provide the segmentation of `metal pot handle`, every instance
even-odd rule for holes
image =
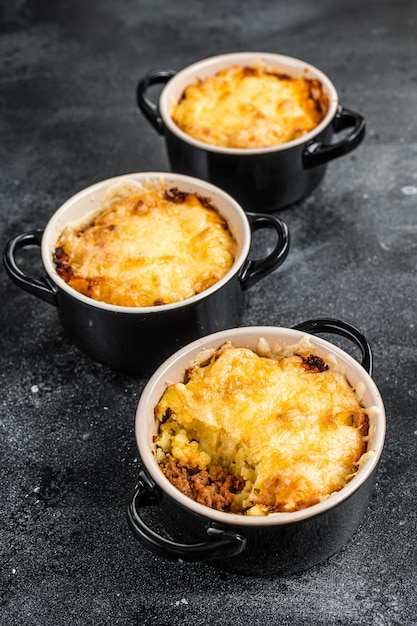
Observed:
[[[139,509],[146,506],[160,504],[160,497],[156,485],[145,471],[141,471],[128,504],[127,513],[128,524],[136,539],[140,541],[146,548],[158,555],[171,560],[181,560],[189,562],[197,562],[230,557],[240,554],[246,548],[246,538],[234,532],[211,526],[207,527],[207,534],[204,541],[194,544],[182,544],[160,536],[147,525],[140,516]]]
[[[294,329],[313,334],[326,333],[336,334],[344,337],[350,340],[360,348],[362,355],[361,366],[367,371],[369,375],[372,375],[373,363],[373,353],[370,344],[361,332],[353,326],[345,322],[336,319],[324,318],[325,319],[308,320],[293,327]]]
[[[306,148],[303,154],[303,168],[309,169],[326,163],[336,158],[344,155],[355,149],[362,141],[365,135],[366,122],[364,117],[358,113],[345,108],[340,105],[332,122],[334,131],[337,132],[347,128],[353,127],[352,131],[340,141],[334,144],[323,144],[314,140]]]
[[[26,247],[33,246],[40,246],[43,234],[43,230],[36,230],[20,234],[8,241],[4,252],[3,259],[6,270],[10,278],[21,288],[55,306],[58,306],[57,289],[48,282],[46,278],[33,278],[25,274],[19,267],[16,260],[16,255],[18,251]]]
[[[136,96],[138,106],[144,115],[155,129],[163,136],[165,129],[163,121],[160,115],[158,105],[151,100],[148,94],[148,91],[151,86],[162,83],[163,84],[167,83],[177,72],[173,70],[157,70],[147,74],[144,78],[140,80],[137,86]]]
[[[246,212],[251,227],[251,231],[255,232],[263,228],[267,228],[275,230],[277,234],[277,241],[273,251],[263,259],[246,259],[239,272],[238,276],[242,289],[245,290],[251,287],[262,278],[270,273],[282,264],[288,255],[290,243],[290,237],[287,225],[280,219],[274,216],[266,214],[257,214]]]

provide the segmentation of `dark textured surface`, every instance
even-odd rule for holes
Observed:
[[[135,408],[146,380],[117,373],[79,353],[63,335],[55,308],[18,289],[0,269],[1,292],[0,533],[1,575],[0,623],[6,625],[176,625],[259,624],[408,626],[416,623],[416,408],[417,122],[417,2],[309,0],[240,2],[233,0],[204,2],[151,0],[3,1],[0,5],[0,217],[2,249],[9,237],[34,228],[43,228],[54,211],[73,193],[98,180],[121,173],[168,169],[162,140],[137,111],[134,94],[137,79],[152,69],[180,68],[200,58],[225,51],[256,49],[293,55],[309,61],[331,76],[343,104],[366,115],[367,139],[356,152],[330,164],[324,181],[309,199],[281,213],[292,234],[292,248],[284,267],[252,288],[242,324],[274,324],[290,326],[310,317],[330,316],[344,319],[359,327],[373,345],[375,356],[374,378],[387,405],[387,439],[371,504],[360,528],[345,548],[325,563],[295,576],[261,578],[223,575],[211,566],[165,562],[151,555],[135,542],[124,519],[126,502],[139,465],[133,431]],[[36,255],[29,262],[39,268]]]

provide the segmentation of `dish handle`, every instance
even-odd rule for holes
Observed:
[[[362,333],[358,329],[344,321],[328,318],[308,320],[293,327],[294,329],[313,334],[327,333],[340,335],[350,340],[358,346],[361,351],[362,357],[361,364],[368,374],[372,376],[373,362],[373,354],[372,349],[369,343]]]
[[[140,515],[140,509],[147,506],[158,505],[160,501],[159,493],[155,484],[149,475],[142,470],[131,495],[127,510],[127,518],[129,526],[136,539],[152,552],[170,560],[180,560],[190,562],[197,562],[229,557],[239,555],[246,548],[246,538],[237,533],[212,526],[208,526],[205,539],[199,543],[191,544],[178,543],[172,540],[163,537],[150,528],[144,521]]]
[[[157,70],[147,74],[144,78],[139,81],[136,93],[137,103],[139,108],[147,119],[159,134],[163,135],[165,129],[163,121],[160,114],[158,105],[150,99],[148,92],[151,87],[158,84],[166,84],[177,72],[173,70]]]
[[[336,158],[349,153],[355,149],[362,141],[365,135],[366,122],[364,117],[358,113],[340,106],[339,107],[332,123],[334,132],[339,132],[347,128],[352,128],[354,129],[338,142],[331,144],[326,144],[313,140],[305,149],[303,156],[303,165],[304,169],[308,169],[322,165]]]
[[[48,282],[46,277],[36,278],[31,277],[24,273],[17,263],[16,257],[18,252],[22,249],[31,246],[41,246],[43,230],[36,230],[21,234],[9,240],[4,251],[3,260],[5,268],[10,278],[21,288],[55,306],[58,306],[57,290],[53,285]]]
[[[238,276],[242,289],[245,290],[253,286],[254,284],[280,266],[284,261],[288,255],[290,244],[290,237],[287,225],[280,219],[275,216],[264,214],[258,214],[246,212],[249,221],[252,233],[264,228],[275,230],[278,239],[272,252],[262,259],[251,259],[247,258],[240,270]]]

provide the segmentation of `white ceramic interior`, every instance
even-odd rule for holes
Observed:
[[[154,415],[154,408],[168,385],[182,380],[184,371],[189,364],[202,349],[219,347],[225,340],[231,340],[234,346],[256,349],[259,338],[264,337],[272,346],[279,341],[293,346],[305,334],[297,330],[269,326],[237,328],[218,332],[196,340],[175,353],[160,366],[149,380],[140,398],[136,412],[135,431],[138,449],[142,460],[147,470],[158,486],[177,502],[198,514],[222,523],[256,527],[286,524],[309,518],[336,506],[347,498],[366,481],[376,467],[383,448],[385,437],[385,410],[381,396],[373,380],[359,363],[351,356],[333,344],[321,338],[310,335],[311,342],[317,346],[319,355],[332,354],[343,364],[349,381],[353,387],[360,379],[364,383],[366,390],[363,403],[365,407],[376,406],[380,412],[375,416],[370,416],[368,451],[376,451],[361,466],[353,479],[342,489],[320,503],[299,511],[286,513],[275,513],[259,517],[245,516],[217,511],[193,501],[175,488],[163,474],[153,455],[153,436],[157,433],[158,425]]]
[[[236,52],[210,57],[197,62],[181,70],[172,78],[168,82],[161,93],[159,101],[159,112],[167,128],[184,141],[202,149],[210,151],[231,154],[251,154],[281,151],[297,145],[303,144],[323,131],[329,124],[335,116],[339,102],[338,95],[335,87],[328,77],[320,70],[307,62],[296,58],[278,54],[259,52]],[[221,147],[208,144],[195,139],[180,129],[173,121],[171,115],[172,106],[178,102],[186,87],[215,74],[220,70],[235,64],[249,66],[258,64],[260,62],[278,71],[297,78],[302,76],[309,79],[314,78],[320,80],[328,96],[329,108],[325,117],[316,128],[292,141],[283,144],[265,148],[244,149]]]
[[[101,181],[82,190],[70,198],[57,210],[49,221],[44,231],[41,250],[43,264],[50,278],[62,289],[78,299],[92,306],[110,311],[116,311],[131,312],[144,314],[150,312],[178,308],[206,297],[211,293],[219,289],[238,272],[249,252],[251,239],[251,230],[246,214],[239,204],[227,193],[208,182],[184,175],[161,172],[143,172],[126,174]],[[184,192],[194,192],[201,196],[209,199],[212,204],[226,220],[239,245],[239,252],[231,269],[216,283],[206,290],[186,300],[156,307],[130,307],[107,304],[90,298],[78,292],[71,287],[57,274],[53,259],[53,253],[57,239],[65,226],[82,222],[88,215],[92,215],[99,210],[104,195],[109,187],[125,179],[133,179],[142,183],[149,181],[163,181],[170,187],[175,187]]]

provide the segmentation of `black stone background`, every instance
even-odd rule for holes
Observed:
[[[10,236],[44,226],[63,201],[85,186],[114,175],[136,171],[169,170],[162,140],[138,112],[134,94],[137,80],[152,69],[180,68],[208,55],[241,50],[269,51],[300,57],[321,68],[334,81],[343,105],[363,113],[367,120],[367,138],[355,152],[330,164],[323,183],[308,199],[280,213],[291,231],[292,247],[286,265],[252,288],[241,325],[292,325],[311,317],[332,316],[357,325],[371,342],[375,355],[374,377],[387,409],[387,438],[373,497],[360,529],[341,552],[315,568],[297,575],[264,578],[222,574],[210,565],[172,563],[153,556],[134,540],[125,521],[125,505],[140,465],[133,432],[136,405],[147,378],[124,375],[92,361],[73,346],[60,328],[56,309],[14,286],[1,266],[0,373],[0,538],[1,570],[0,623],[8,626],[107,625],[261,625],[265,624],[402,626],[416,624],[416,399],[417,127],[417,6],[415,1],[263,0],[254,1],[74,0],[2,0],[0,7],[0,229],[2,250]],[[28,251],[24,262],[41,273],[39,255]],[[260,251],[266,243],[256,239]]]

